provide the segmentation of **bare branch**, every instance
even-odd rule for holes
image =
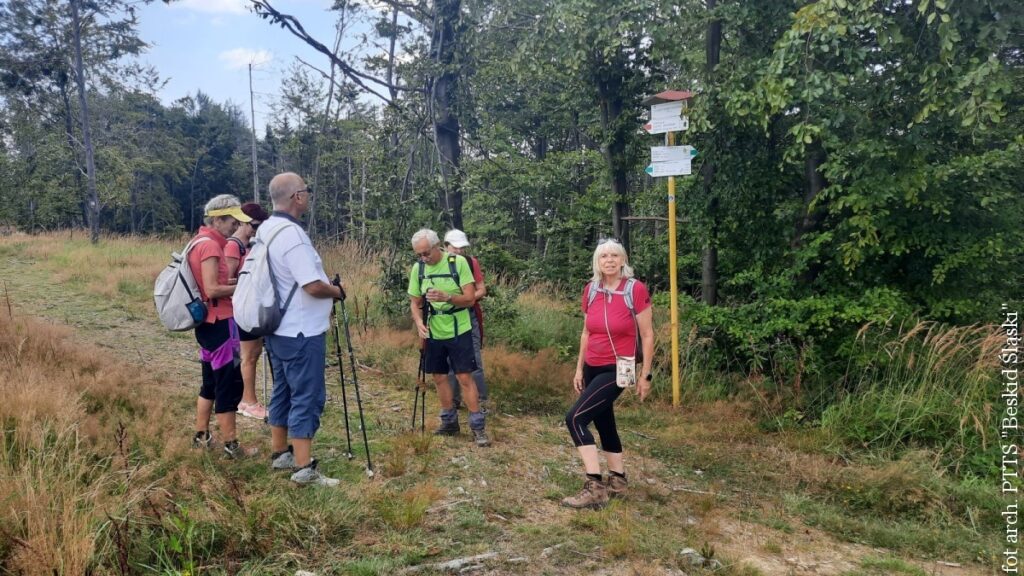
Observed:
[[[250,0],[257,14],[264,19],[269,19],[271,23],[280,25],[313,48],[325,55],[350,79],[357,85],[390,105],[394,105],[393,101],[368,86],[364,80],[395,91],[425,93],[423,89],[391,84],[374,76],[367,74],[356,69],[341,59],[326,46],[308,34],[298,20],[293,16],[282,13],[276,9],[266,0]]]

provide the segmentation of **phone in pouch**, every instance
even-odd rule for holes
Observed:
[[[621,388],[630,388],[636,385],[635,357],[631,356],[616,356],[616,384]]]

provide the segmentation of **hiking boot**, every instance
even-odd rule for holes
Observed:
[[[481,429],[473,429],[472,432],[474,442],[477,447],[486,447],[491,446],[491,442],[488,437],[485,430]]]
[[[609,497],[620,497],[624,496],[628,485],[627,479],[623,476],[619,476],[611,473],[609,473],[606,483],[606,487]]]
[[[298,470],[291,475],[291,481],[301,485],[316,485],[332,487],[339,484],[340,480],[324,476],[317,468],[318,460],[312,459],[310,464]]]
[[[195,433],[192,442],[192,448],[197,449],[201,448],[208,449],[212,448],[212,436],[206,431],[200,431]]]
[[[278,453],[272,453],[271,456],[273,470],[294,470],[296,465],[293,452],[293,448],[290,444],[286,450]]]
[[[560,503],[564,506],[576,509],[600,509],[607,505],[609,499],[607,490],[604,483],[598,480],[588,478],[585,483],[580,493],[574,496],[564,498]]]
[[[262,420],[267,417],[267,409],[261,404],[257,402],[255,403],[249,403],[241,402],[238,407],[238,413],[244,416]]]
[[[234,459],[250,457],[258,455],[259,451],[258,447],[251,447],[248,449],[243,449],[237,439],[225,443],[223,447],[225,456],[230,459]]]
[[[460,434],[460,426],[457,420],[453,422],[442,422],[440,426],[434,431],[434,435],[447,436],[456,436]]]

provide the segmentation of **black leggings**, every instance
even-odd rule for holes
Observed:
[[[595,445],[595,440],[589,429],[589,423],[594,422],[600,436],[602,448],[605,452],[622,453],[622,447],[616,426],[613,409],[613,403],[624,390],[616,385],[616,365],[592,367],[585,364],[583,370],[585,388],[575,403],[566,415],[565,422],[574,442],[575,446]]]

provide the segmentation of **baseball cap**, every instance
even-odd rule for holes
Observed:
[[[264,208],[257,203],[253,202],[242,204],[241,210],[253,220],[256,221],[262,222],[268,219],[270,215]]]
[[[469,246],[470,244],[466,235],[463,231],[456,229],[452,229],[447,232],[444,237],[444,242],[458,248],[463,248]]]

